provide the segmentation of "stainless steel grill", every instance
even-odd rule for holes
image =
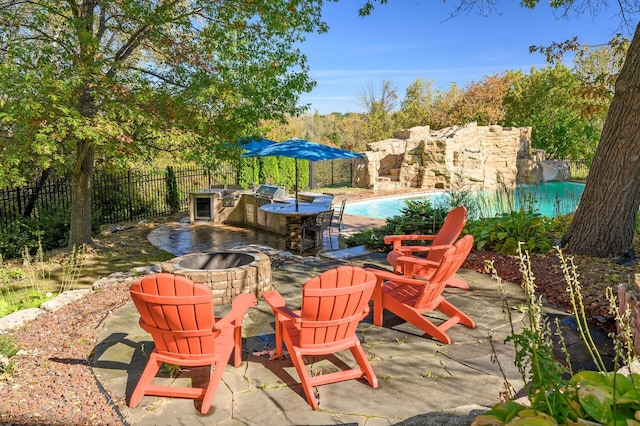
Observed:
[[[270,185],[260,185],[255,191],[255,203],[258,205],[262,205],[271,203],[275,201],[281,200],[285,200],[287,197],[285,188],[280,186]]]

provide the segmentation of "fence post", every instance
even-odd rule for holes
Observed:
[[[129,169],[127,172],[127,199],[129,215],[129,220],[132,221],[134,216],[133,203],[132,191],[131,184],[131,172]]]
[[[18,207],[18,217],[22,217],[22,208],[21,195],[21,191],[19,187],[17,188],[16,189],[16,195]]]
[[[331,184],[332,186],[335,185],[335,169],[334,171],[335,164],[335,160],[331,160]]]

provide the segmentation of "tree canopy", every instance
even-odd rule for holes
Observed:
[[[90,243],[91,197],[91,176],[95,162],[116,163],[125,158],[150,158],[149,151],[191,152],[201,158],[207,158],[207,149],[252,133],[260,119],[279,119],[300,113],[305,108],[298,105],[298,95],[313,88],[304,54],[298,48],[306,33],[327,30],[321,19],[322,1],[262,0],[248,2],[195,0],[189,1],[141,0],[38,0],[26,2],[16,0],[0,2],[0,138],[3,167],[0,172],[0,185],[14,185],[34,178],[38,172],[52,168],[72,176],[73,195],[70,244]]]

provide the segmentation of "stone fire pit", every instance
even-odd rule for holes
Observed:
[[[214,297],[214,304],[230,304],[240,293],[253,293],[259,298],[263,291],[272,290],[271,266],[269,257],[263,253],[226,251],[221,252],[195,253],[175,258],[160,265],[162,271],[184,276],[197,283],[202,284],[212,289]]]

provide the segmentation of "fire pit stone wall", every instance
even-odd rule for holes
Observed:
[[[162,271],[184,276],[195,282],[206,286],[212,290],[214,297],[214,305],[230,304],[240,293],[252,293],[260,297],[264,291],[273,290],[270,259],[267,255],[257,252],[239,252],[229,251],[227,252],[195,253],[175,258],[160,265]]]

